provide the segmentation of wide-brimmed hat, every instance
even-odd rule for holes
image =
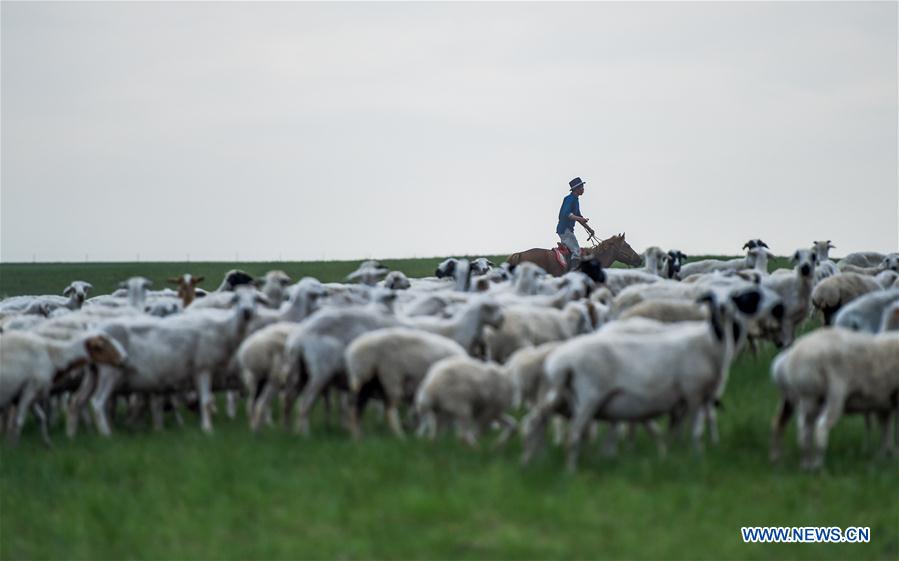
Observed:
[[[569,182],[570,187],[570,191],[585,184],[586,182],[582,180],[578,177],[575,177],[574,179]]]

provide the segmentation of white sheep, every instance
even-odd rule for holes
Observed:
[[[790,345],[795,338],[795,333],[799,326],[809,315],[815,278],[814,274],[817,261],[817,257],[811,250],[800,249],[793,253],[791,261],[794,265],[794,275],[788,276],[773,276],[762,279],[762,286],[774,291],[780,296],[784,309],[784,313],[781,322],[782,330],[777,342],[785,346]]]
[[[693,301],[676,299],[671,300],[662,299],[645,301],[627,309],[617,317],[622,320],[635,317],[641,317],[665,323],[673,323],[687,321],[705,321],[708,317],[707,309],[699,305]]]
[[[357,438],[360,434],[359,418],[369,397],[382,397],[385,402],[389,424],[394,433],[401,438],[405,436],[399,418],[399,406],[404,403],[411,404],[419,385],[433,364],[444,358],[452,356],[466,356],[466,350],[458,343],[444,336],[404,327],[377,330],[360,336],[347,347],[346,354],[347,371],[350,389],[356,397],[351,416],[350,429]]]
[[[515,402],[530,407],[536,404],[544,385],[544,364],[547,356],[563,342],[561,341],[554,341],[531,347],[523,347],[512,354],[505,364],[506,371],[513,381],[516,391]]]
[[[710,320],[706,322],[684,322],[652,330],[640,329],[636,334],[610,328],[566,342],[550,353],[546,361],[546,372],[549,389],[542,400],[528,415],[524,424],[525,446],[525,461],[533,454],[548,415],[559,407],[559,401],[567,399],[573,414],[568,437],[568,468],[575,468],[584,431],[593,418],[615,421],[640,422],[662,415],[674,415],[683,407],[685,417],[692,421],[694,445],[699,446],[706,413],[723,392],[729,367],[745,329],[740,329],[762,309],[763,292],[751,287],[723,297],[710,293],[702,298],[710,307]]]
[[[374,286],[377,282],[381,280],[388,274],[389,270],[379,262],[374,260],[368,260],[362,262],[357,269],[346,277],[346,280],[350,282],[360,282],[365,285]]]
[[[642,255],[644,262],[644,266],[642,270],[656,276],[665,277],[666,273],[668,254],[663,250],[656,246],[651,246],[644,250]]]
[[[890,270],[884,270],[874,276],[875,280],[884,288],[890,288],[894,286],[899,280],[899,275],[896,271]]]
[[[692,262],[682,265],[680,272],[680,278],[685,279],[693,274],[710,273],[716,271],[736,271],[744,269],[753,268],[759,255],[764,255],[765,251],[753,251],[759,246],[751,246],[747,251],[746,257],[727,260],[709,259]]]
[[[11,433],[16,439],[19,435],[30,407],[41,421],[44,440],[49,443],[45,413],[32,405],[48,397],[55,378],[64,374],[68,371],[88,363],[120,366],[128,357],[121,345],[103,334],[91,332],[69,341],[54,341],[29,332],[14,332],[0,335],[0,410],[7,408],[15,401],[18,408]]]
[[[269,307],[277,309],[279,308],[288,295],[286,289],[291,283],[291,279],[284,271],[278,270],[273,270],[266,273],[261,279],[257,279],[256,284],[260,291],[265,295],[269,302]]]
[[[832,320],[835,327],[842,327],[856,331],[863,331],[871,333],[876,333],[881,330],[885,310],[892,304],[899,301],[899,289],[892,289],[888,290],[877,291],[866,294],[841,307]]]
[[[386,275],[383,281],[383,286],[388,289],[395,290],[406,290],[411,287],[411,283],[407,276],[400,271],[392,271]]]
[[[470,262],[473,274],[478,276],[486,274],[498,267],[492,262],[484,257],[480,257],[475,259]]]
[[[84,303],[88,293],[93,287],[90,283],[82,281],[73,281],[64,289],[62,297],[50,295],[30,296],[15,296],[0,301],[0,317],[19,313],[48,316],[57,311],[71,311],[80,309]]]
[[[816,469],[822,467],[830,431],[843,414],[860,413],[876,413],[883,427],[883,450],[889,447],[889,417],[896,414],[896,396],[899,391],[899,333],[891,332],[872,334],[827,327],[808,333],[798,340],[794,346],[776,357],[771,366],[771,376],[781,393],[781,402],[772,422],[770,457],[775,461],[780,458],[782,434],[795,408],[797,415],[797,437],[802,453],[801,466],[806,469]]]
[[[876,267],[880,265],[887,256],[887,254],[876,252],[854,252],[856,253],[851,253],[842,258],[839,262],[842,266],[851,265],[858,267]]]
[[[867,293],[882,290],[881,285],[872,277],[855,273],[842,273],[825,279],[818,283],[814,288],[811,296],[814,307],[823,313],[826,324],[830,325],[834,314],[843,306],[855,299]]]
[[[247,393],[247,417],[252,430],[256,430],[263,415],[267,414],[267,405],[274,392],[280,389],[273,374],[281,371],[284,347],[288,333],[317,309],[319,301],[325,294],[324,287],[314,278],[308,277],[301,280],[289,290],[290,298],[287,304],[276,314],[269,314],[259,309],[259,316],[251,322],[249,328],[251,332],[238,347],[235,356],[240,378]]]
[[[264,298],[250,287],[239,287],[231,295],[235,302],[231,310],[203,310],[158,319],[154,318],[125,319],[104,324],[100,329],[122,343],[129,357],[129,364],[123,369],[101,367],[98,374],[97,388],[90,400],[98,431],[107,437],[111,432],[106,414],[106,403],[116,390],[151,393],[151,405],[158,414],[160,405],[159,392],[183,389],[192,383],[199,396],[202,431],[211,433],[212,393],[215,374],[228,371],[229,361],[246,334],[247,326],[255,315],[257,303],[264,303]],[[160,425],[158,418],[154,415],[154,424]]]
[[[419,387],[415,399],[416,409],[422,420],[422,432],[428,432],[432,438],[436,437],[445,421],[453,420],[460,435],[469,445],[476,446],[478,437],[495,421],[504,427],[498,442],[504,442],[516,426],[515,419],[505,412],[514,406],[515,389],[512,381],[499,365],[466,357],[455,356],[443,359],[432,366]]]
[[[480,297],[472,300],[454,316],[448,319],[420,316],[404,319],[404,323],[410,326],[443,336],[453,340],[459,344],[470,354],[477,354],[479,349],[484,343],[485,328],[500,329],[504,322],[504,315],[499,306],[491,297]]]
[[[831,243],[830,239],[825,241],[814,241],[811,248],[815,254],[817,259],[817,264],[815,274],[815,284],[824,279],[839,273],[839,270],[835,263],[829,257],[829,250],[836,247]]]
[[[321,310],[290,331],[284,344],[284,356],[281,371],[275,374],[276,383],[288,390],[285,407],[292,408],[294,398],[297,402],[295,429],[305,434],[309,433],[309,413],[321,393],[331,385],[347,387],[345,356],[346,347],[359,336],[372,330],[399,326],[400,322],[394,315],[385,312],[381,307],[367,305],[344,308]]]
[[[547,342],[565,340],[580,334],[591,332],[595,327],[589,308],[594,304],[588,301],[568,303],[563,310],[527,305],[514,305],[503,308],[504,321],[500,327],[486,330],[484,336],[488,359],[503,363],[517,350],[524,347],[539,345]]]
[[[644,301],[661,299],[666,300],[676,299],[693,301],[708,291],[708,287],[698,283],[684,283],[676,281],[663,279],[650,285],[637,285],[627,287],[614,297],[611,306],[612,317],[617,317],[627,309]]]
[[[604,272],[606,277],[605,286],[614,295],[620,294],[625,288],[636,285],[640,285],[653,284],[660,280],[660,276],[642,270],[620,269],[606,269]]]

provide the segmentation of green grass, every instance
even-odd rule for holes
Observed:
[[[518,467],[519,443],[495,451],[485,442],[475,451],[446,438],[435,443],[394,439],[374,411],[368,411],[364,440],[354,443],[342,429],[327,424],[318,410],[308,440],[275,428],[251,436],[244,421],[217,417],[215,435],[201,435],[196,415],[188,415],[183,429],[169,424],[163,433],[154,433],[145,425],[119,428],[110,441],[84,430],[71,442],[55,427],[53,449],[44,449],[32,422],[18,447],[0,446],[0,558],[75,559],[490,558],[765,559],[897,559],[899,555],[899,477],[895,460],[876,458],[874,439],[866,445],[863,422],[855,417],[842,420],[832,433],[826,469],[813,475],[799,471],[793,432],[788,433],[783,463],[772,467],[767,460],[768,425],[777,400],[766,370],[775,350],[767,348],[757,357],[743,355],[735,364],[719,418],[723,442],[700,457],[679,445],[662,461],[644,433],[610,460],[599,455],[597,443],[586,450],[578,474],[566,474],[561,451],[551,448],[527,468]],[[742,544],[739,532],[744,525],[871,527],[870,544]],[[63,285],[76,274],[90,281],[108,277],[110,283],[138,272],[155,279],[180,271],[183,264],[125,264],[117,265],[70,265],[53,273]],[[279,264],[280,269],[333,281],[355,264]],[[13,275],[2,265],[3,291],[10,277],[20,286],[35,286],[44,266],[25,266]],[[189,267],[216,281],[232,264],[193,264]],[[398,263],[407,272],[414,266],[427,273],[439,259]],[[271,264],[241,264],[253,273],[265,271]]]

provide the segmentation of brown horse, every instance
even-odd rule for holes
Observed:
[[[588,261],[593,260],[598,262],[605,268],[609,267],[613,262],[618,261],[631,266],[641,266],[642,258],[625,240],[625,233],[611,236],[611,237],[590,248],[582,248],[582,261]],[[510,265],[517,265],[522,262],[531,262],[539,266],[552,275],[557,277],[563,275],[566,271],[557,260],[550,249],[534,248],[511,255],[507,261]]]

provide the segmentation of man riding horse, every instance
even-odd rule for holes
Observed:
[[[618,261],[631,266],[638,266],[642,264],[642,259],[625,240],[625,234],[621,233],[600,241],[595,236],[595,231],[587,224],[589,220],[581,215],[578,198],[584,193],[584,182],[578,177],[569,182],[570,194],[564,198],[559,213],[559,219],[556,231],[562,241],[557,248],[552,249],[534,248],[512,254],[507,260],[508,264],[513,267],[525,262],[534,263],[550,274],[557,277],[574,270],[585,273],[597,282],[604,282],[602,268],[611,266],[613,262]],[[594,246],[584,250],[580,248],[574,233],[574,226],[577,221],[585,227]]]
[[[579,223],[587,230],[592,238],[596,233],[588,224],[589,219],[581,215],[578,198],[583,195],[585,182],[577,177],[569,182],[570,192],[563,200],[559,213],[559,218],[556,230],[562,242],[570,252],[568,260],[568,270],[576,270],[580,262],[580,249],[578,241],[574,233],[575,222]]]

